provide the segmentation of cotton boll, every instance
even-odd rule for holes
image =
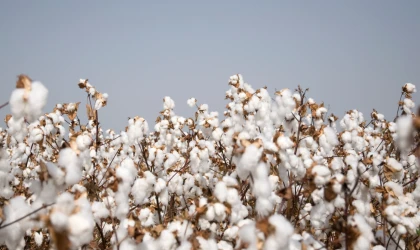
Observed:
[[[332,161],[331,162],[331,167],[334,172],[340,172],[344,167],[345,166],[341,158],[337,157],[334,157]]]
[[[12,115],[13,115],[15,119],[19,119],[25,116],[26,103],[24,100],[24,96],[25,90],[23,89],[15,89],[12,93],[9,102],[11,109]]]
[[[53,180],[49,180],[45,182],[44,182],[42,186],[42,188],[38,194],[37,192],[38,198],[38,199],[46,204],[49,204],[54,202],[56,198],[58,191],[56,186]]]
[[[397,231],[399,235],[403,235],[407,233],[407,229],[402,225],[401,224],[397,226]]]
[[[414,84],[410,83],[406,83],[403,88],[404,91],[408,93],[415,93],[416,91],[416,86]]]
[[[28,90],[24,89],[16,89],[13,91],[9,102],[11,106],[11,110],[14,117],[18,119],[24,117],[30,123],[36,120],[42,114],[42,110],[46,103],[48,94],[48,91],[41,82],[31,82],[31,88],[28,94]]]
[[[410,140],[412,137],[412,120],[411,116],[402,116],[398,118],[396,123],[397,129],[396,134],[397,132],[397,140],[396,140],[399,147],[404,150],[409,147],[411,146]]]
[[[238,182],[234,177],[230,176],[224,176],[223,178],[223,182],[227,185],[225,186],[232,187],[238,185]]]
[[[248,249],[257,249],[257,239],[256,235],[255,222],[251,222],[241,227],[240,228],[238,236],[239,234],[239,237],[240,241],[248,244]]]
[[[329,169],[327,167],[320,165],[318,165],[313,168],[312,173],[313,175],[314,173],[315,177],[314,181],[316,185],[323,185],[327,183],[329,181],[331,173]]]
[[[76,139],[77,146],[79,150],[84,151],[86,149],[88,149],[92,141],[92,139],[87,135],[79,135]]]
[[[192,248],[192,244],[188,241],[182,241],[180,245],[177,249],[178,250],[191,250]]]
[[[227,188],[224,182],[218,182],[216,185],[214,192],[215,195],[218,200],[223,203],[226,199],[227,195]]]
[[[222,240],[218,242],[217,245],[218,249],[223,250],[233,250],[233,246],[229,243],[225,241]]]
[[[42,245],[43,241],[43,236],[42,232],[35,232],[34,234],[34,238],[35,242],[38,247]]]
[[[64,171],[63,171],[54,164],[49,162],[47,162],[46,165],[47,165],[48,173],[49,173],[56,184],[58,186],[60,186],[64,184],[65,180],[65,175]]]
[[[163,230],[160,235],[159,240],[160,249],[174,249],[177,243],[173,233],[168,230]]]
[[[293,147],[294,145],[293,141],[288,137],[284,136],[279,136],[276,141],[278,146],[282,149],[285,150]]]
[[[121,162],[121,166],[117,169],[116,173],[117,177],[121,178],[124,181],[131,185],[135,178],[137,173],[133,160],[129,158],[126,158]]]
[[[73,185],[80,181],[82,177],[81,164],[80,159],[78,158],[76,153],[70,148],[65,148],[60,151],[58,162],[58,165],[65,168],[66,172],[65,181],[67,185]]]
[[[411,111],[415,106],[415,104],[411,99],[405,98],[403,102],[403,109],[405,113],[410,114],[413,112]]]
[[[190,107],[194,107],[192,106],[196,105],[197,100],[194,98],[190,98],[191,99],[188,99],[187,103]]]
[[[266,198],[270,196],[271,190],[270,183],[268,180],[268,178],[262,178],[260,179],[256,179],[253,186],[253,193],[257,198],[260,197],[264,197]]]
[[[232,188],[230,188],[227,190],[226,201],[233,206],[239,203],[240,201],[239,195],[237,190]]]
[[[68,223],[68,215],[62,212],[57,211],[57,212],[52,213],[49,218],[52,225],[53,225],[55,230],[59,231],[63,232],[62,231],[66,230]]]
[[[96,223],[100,224],[101,219],[109,216],[109,210],[108,210],[103,202],[98,202],[96,201],[92,203],[92,210],[93,216],[96,222]]]
[[[403,168],[402,164],[395,159],[393,158],[389,158],[386,161],[387,165],[386,165],[388,170],[389,169],[392,173],[392,178],[397,179],[395,180],[400,180],[402,179],[404,174],[403,172]]]
[[[73,210],[75,205],[74,203],[74,199],[73,195],[67,192],[64,192],[57,197],[56,207],[57,211],[60,211],[64,213],[65,214],[70,214]]]
[[[269,218],[269,223],[276,228],[275,233],[275,234],[269,236],[268,240],[267,238],[267,242],[273,241],[272,242],[273,246],[275,246],[275,248],[269,248],[268,246],[264,246],[265,249],[288,249],[290,238],[293,234],[294,233],[294,229],[293,227],[288,220],[281,215],[277,214],[273,215]]]
[[[206,212],[205,217],[208,221],[213,221],[215,217],[215,213],[214,206],[209,206]]]
[[[358,249],[362,250],[366,249],[366,250],[370,249],[370,244],[374,242],[375,240],[374,236],[372,232],[372,228],[368,225],[365,219],[359,214],[355,214],[350,220],[352,225],[357,227],[360,232],[360,236],[357,239],[355,244],[355,248]]]
[[[317,109],[315,113],[317,118],[321,118],[323,115],[324,114],[328,112],[328,111],[325,107],[321,107]]]
[[[257,198],[256,205],[256,207],[255,207],[258,214],[262,216],[266,216],[271,212],[273,208],[273,204],[271,202],[268,198]]]
[[[226,209],[224,205],[220,203],[216,203],[213,205],[214,209],[215,219],[218,221],[223,221],[226,217],[226,213],[225,209]]]
[[[43,138],[43,134],[42,130],[38,128],[33,128],[35,129],[32,129],[30,133],[31,133],[30,141],[33,143],[35,143],[41,141]]]
[[[94,224],[92,220],[88,220],[91,218],[86,218],[85,214],[79,213],[78,213],[73,215],[69,216],[69,221],[68,225],[70,233],[69,238],[73,246],[81,246],[85,244],[87,244],[91,241],[93,237],[92,233],[94,228]]]
[[[377,245],[373,247],[372,250],[385,250],[387,249],[383,246],[381,245]]]
[[[238,176],[243,180],[247,178],[249,173],[252,169],[256,167],[260,159],[262,152],[262,148],[258,148],[254,145],[252,144],[247,147],[246,146],[245,152],[242,156],[237,169]]]
[[[217,141],[221,141],[220,140],[223,134],[223,130],[220,128],[215,128],[217,129],[213,130],[212,135],[213,139]]]
[[[157,183],[155,185],[154,189],[155,193],[159,193],[166,188],[166,183],[163,179],[159,178],[158,177]]]
[[[6,228],[0,229],[0,242],[4,242],[9,249],[16,249],[25,235],[25,231],[29,229],[32,225],[28,216],[27,218],[19,221]],[[3,211],[5,220],[3,220],[2,224],[7,224],[18,219],[27,214],[31,212],[31,208],[29,206],[25,201],[24,197],[18,196],[9,200],[9,205],[4,206]]]
[[[170,97],[166,96],[164,99],[164,103],[163,107],[165,110],[168,109],[173,109],[175,107],[175,103],[174,102]]]

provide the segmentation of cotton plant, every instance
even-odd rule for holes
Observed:
[[[122,132],[101,128],[100,119],[108,100],[108,94],[99,92],[87,79],[80,79],[78,86],[87,94],[87,103],[76,102],[56,104],[51,112],[42,113],[49,92],[41,83],[21,74],[10,99],[11,114],[5,117],[6,128],[0,128],[0,243],[11,249],[38,248],[77,249],[89,247],[95,249],[291,249],[385,249],[389,248],[416,249],[420,247],[417,236],[420,226],[420,184],[418,171],[420,114],[413,114],[415,85],[408,83],[403,86],[397,116],[389,121],[375,108],[369,117],[356,110],[350,110],[340,119],[320,103],[308,97],[309,89],[281,89],[271,95],[266,86],[255,90],[239,73],[230,77],[225,97],[228,102],[222,116],[195,98],[188,99],[187,103],[194,112],[190,118],[175,114],[175,102],[168,96],[164,97],[162,109],[153,126],[140,116],[131,116]],[[86,108],[86,122],[79,112]]]

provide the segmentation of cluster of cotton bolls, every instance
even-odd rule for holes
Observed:
[[[308,92],[299,86],[296,90],[284,89],[277,91],[271,97],[266,87],[255,90],[239,74],[229,77],[228,103],[221,119],[218,112],[211,112],[207,104],[201,104],[193,97],[186,102],[196,112],[190,119],[174,114],[175,102],[169,97],[163,98],[163,107],[151,132],[147,122],[139,116],[129,118],[125,130],[119,133],[102,129],[99,122],[103,108],[107,103],[108,95],[100,92],[87,80],[81,79],[77,85],[86,92],[89,101],[86,106],[87,122],[80,122],[79,103],[58,103],[51,113],[42,113],[48,91],[43,85],[21,75],[10,99],[11,114],[5,118],[7,128],[0,130],[0,244],[12,249],[37,248],[77,249],[88,246],[95,249],[294,249],[382,249],[399,246],[415,249],[420,247],[417,233],[420,228],[420,185],[416,147],[420,141],[412,96],[417,91],[413,84],[403,85],[397,118],[390,122],[374,109],[368,121],[360,111],[350,110],[340,120],[333,114],[327,117],[328,109],[307,96]]]

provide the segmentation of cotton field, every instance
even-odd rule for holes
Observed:
[[[175,102],[169,97],[164,97],[162,110],[153,124],[138,116],[129,119],[122,132],[100,127],[100,114],[106,111],[107,100],[113,96],[98,91],[88,80],[82,79],[74,84],[87,94],[88,102],[57,103],[53,110],[44,110],[49,90],[41,83],[21,74],[5,108],[11,110],[0,133],[0,249],[149,249],[188,250],[279,249],[302,250],[337,249],[420,249],[420,187],[418,158],[420,154],[420,115],[414,113],[413,95],[417,87],[409,83],[402,86],[401,93],[396,92],[398,111],[396,117],[386,117],[374,109],[369,116],[352,109],[340,117],[329,113],[325,105],[310,98],[308,90],[300,87],[269,93],[266,88],[255,89],[238,74],[230,77],[225,95],[227,102],[225,113],[212,112],[209,106],[194,98],[186,100],[192,111],[191,117],[181,117],[174,113]],[[87,115],[78,114],[82,108]]]

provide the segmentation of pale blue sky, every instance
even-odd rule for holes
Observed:
[[[266,85],[273,94],[274,89],[294,88],[299,84],[310,89],[310,96],[331,106],[332,111],[341,117],[346,110],[355,108],[363,111],[368,119],[372,107],[385,114],[388,119],[394,118],[401,87],[405,82],[411,82],[420,86],[420,1],[308,1],[304,2],[290,1],[210,1],[170,1],[158,3],[134,1],[0,1],[0,72],[1,80],[0,103],[7,101],[15,84],[16,75],[24,72],[34,79],[42,81],[50,90],[48,109],[56,102],[86,102],[85,93],[77,88],[78,78],[89,78],[91,83],[100,91],[109,93],[109,105],[100,111],[100,117],[104,128],[124,129],[128,117],[138,115],[146,118],[151,126],[162,107],[162,98],[168,94],[175,100],[177,113],[186,116],[193,116],[193,111],[186,103],[188,98],[195,97],[202,103],[209,104],[210,110],[221,111],[227,103],[224,99],[229,75],[240,73],[255,89]],[[3,118],[10,109],[2,109],[0,114]]]

